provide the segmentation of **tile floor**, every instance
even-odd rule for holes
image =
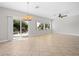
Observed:
[[[25,40],[15,40],[7,42],[1,43],[0,44],[0,55],[3,56],[78,56],[79,54],[79,37],[77,36],[64,35],[60,34],[46,34],[48,35],[44,35],[32,37],[28,37],[28,40],[26,37]]]

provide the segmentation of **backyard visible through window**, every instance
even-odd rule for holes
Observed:
[[[13,19],[13,39],[20,39],[20,37],[27,37],[28,35],[28,21],[25,21],[17,19]]]

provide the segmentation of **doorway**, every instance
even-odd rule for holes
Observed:
[[[23,19],[17,17],[13,17],[13,39],[18,40],[23,40],[23,38],[27,38],[29,34],[28,33],[28,21],[24,21]]]

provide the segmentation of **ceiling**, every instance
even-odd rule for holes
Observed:
[[[24,12],[28,13],[26,12],[36,15],[46,17],[51,19],[56,16],[60,13],[63,13],[71,15],[75,14],[79,14],[79,3],[77,2],[3,2],[1,3],[0,1],[0,7],[4,7],[16,10]]]

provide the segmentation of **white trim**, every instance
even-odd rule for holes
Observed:
[[[12,28],[13,24],[13,17],[11,16],[7,16],[7,41],[10,40],[14,39],[13,38],[13,26]]]
[[[79,36],[79,34],[69,33],[57,32],[53,32],[55,33],[67,35],[78,36]]]
[[[0,40],[0,44],[6,42],[13,41],[11,40],[2,40],[1,42]]]

